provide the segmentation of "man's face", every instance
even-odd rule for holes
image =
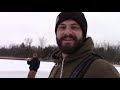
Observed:
[[[78,23],[76,21],[72,20],[67,20],[65,21],[64,21],[58,25],[57,32],[56,33],[56,37],[57,43],[62,52],[66,54],[70,54],[74,52],[77,48],[79,48],[83,41],[83,35],[82,30]]]

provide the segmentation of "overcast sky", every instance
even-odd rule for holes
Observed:
[[[7,46],[11,44],[19,44],[23,43],[25,38],[32,38],[33,40],[32,45],[37,46],[39,43],[39,38],[44,36],[45,37],[47,41],[46,45],[56,45],[55,32],[54,27],[55,29],[55,22],[57,15],[61,12],[0,12],[0,46]],[[120,42],[120,12],[84,12],[86,18],[88,23],[88,36],[90,36],[92,37],[94,41],[99,43],[104,41],[116,44],[119,42]]]
[[[11,44],[20,44],[25,41],[23,40],[26,38],[32,38],[33,40],[33,41],[32,45],[37,46],[39,43],[38,39],[43,36],[45,37],[47,41],[46,45],[56,45],[55,32],[54,27],[55,29],[55,23],[57,15],[61,12],[0,12],[0,46],[8,46]],[[120,12],[84,12],[86,18],[88,23],[88,36],[91,36],[95,42],[99,43],[105,41],[111,43],[117,44],[120,43]],[[20,70],[28,70],[28,66],[26,62],[13,61],[15,62],[13,64],[11,61],[7,61],[1,60],[0,63],[0,71]],[[46,71],[43,68],[49,69],[48,65],[41,64],[43,65],[40,70]],[[21,64],[19,63],[21,62]]]

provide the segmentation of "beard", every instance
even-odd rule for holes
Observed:
[[[56,37],[56,40],[59,47],[62,53],[67,54],[71,54],[77,51],[82,45],[84,40],[82,36],[80,39],[77,39],[77,37],[72,35],[67,36],[66,34],[65,36],[64,36],[59,39]],[[70,45],[66,45],[68,44],[64,45],[62,44],[62,40],[63,40],[68,37],[71,38],[74,40],[74,44],[72,46]]]

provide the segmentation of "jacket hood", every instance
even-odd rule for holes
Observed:
[[[76,60],[74,59],[85,57],[83,56],[88,55],[92,53],[93,53],[94,45],[93,41],[91,37],[88,37],[85,41],[81,47],[82,48],[80,48],[74,53],[67,56],[65,60],[65,63],[72,60]],[[53,53],[52,58],[55,63],[59,63],[62,62],[63,57],[62,56],[62,52],[59,50],[57,50],[57,51]]]

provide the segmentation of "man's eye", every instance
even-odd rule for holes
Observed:
[[[61,29],[65,29],[65,27],[61,26],[63,27],[58,27]]]
[[[73,29],[79,29],[79,27],[70,27]]]

